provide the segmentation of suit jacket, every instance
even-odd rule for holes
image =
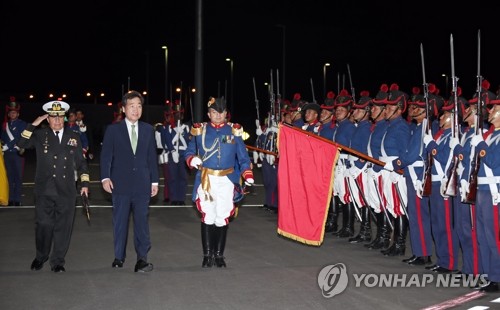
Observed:
[[[88,187],[89,179],[88,168],[87,163],[83,156],[82,144],[79,135],[68,128],[65,128],[60,144],[58,139],[54,134],[53,130],[48,127],[35,129],[35,125],[29,124],[22,134],[18,142],[18,146],[25,149],[36,148],[37,165],[35,179],[35,194],[40,195],[62,195],[68,197],[76,197],[75,170],[83,187]]]
[[[104,136],[100,159],[101,175],[101,179],[110,178],[113,183],[113,193],[120,194],[128,194],[132,195],[136,193],[145,194],[151,194],[151,183],[159,183],[159,178],[155,136],[153,126],[142,121],[138,121],[138,141],[135,155],[133,152],[126,122],[122,121],[108,126]]]

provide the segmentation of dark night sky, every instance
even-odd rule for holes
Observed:
[[[256,78],[261,111],[267,110],[268,97],[263,83],[269,81],[270,71],[278,69],[282,72],[283,32],[285,28],[285,98],[290,99],[296,91],[306,100],[312,100],[310,78],[314,83],[316,99],[320,102],[323,96],[323,64],[328,61],[333,65],[327,69],[327,89],[337,92],[338,76],[343,77],[348,88],[347,63],[350,67],[356,92],[368,90],[374,95],[382,83],[399,83],[401,89],[410,92],[412,86],[422,86],[422,71],[420,61],[420,43],[424,45],[427,80],[436,84],[445,93],[445,79],[441,74],[450,74],[450,33],[454,36],[456,72],[465,97],[470,98],[475,91],[477,66],[477,32],[481,29],[481,75],[490,81],[494,92],[499,84],[500,60],[497,48],[499,29],[495,20],[500,8],[474,1],[467,7],[436,6],[438,1],[394,1],[366,4],[367,1],[286,1],[242,1],[215,0],[204,2],[203,19],[204,101],[211,95],[224,94],[225,81],[230,81],[230,66],[225,57],[234,59],[234,115],[237,120],[255,114],[252,81],[252,76]],[[92,0],[60,3],[5,1],[1,4],[0,103],[7,102],[9,95],[16,95],[21,102],[25,94],[35,93],[40,103],[49,100],[44,98],[48,92],[68,93],[68,102],[83,100],[83,94],[89,90],[106,92],[108,101],[119,102],[123,87],[127,88],[129,78],[131,89],[148,90],[150,104],[162,104],[165,91],[164,81],[165,59],[161,45],[168,45],[168,82],[174,86],[194,86],[195,0],[172,1],[98,1]]]

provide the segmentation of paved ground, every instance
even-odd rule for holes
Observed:
[[[260,172],[256,170],[256,186],[251,194],[246,196],[237,218],[230,224],[225,256],[228,268],[201,269],[200,225],[197,212],[189,205],[184,207],[164,206],[158,198],[153,202],[150,214],[151,235],[153,245],[149,257],[155,268],[150,274],[133,273],[135,261],[131,230],[127,259],[123,269],[110,268],[113,259],[111,217],[108,197],[101,191],[98,182],[98,165],[92,165],[91,189],[92,218],[89,226],[79,207],[77,211],[71,245],[67,256],[66,273],[58,274],[51,272],[48,264],[39,272],[30,271],[29,266],[35,254],[34,237],[34,213],[29,170],[25,173],[26,185],[22,207],[0,207],[0,309],[241,309],[421,309],[435,305],[434,309],[447,309],[465,299],[471,300],[452,309],[500,309],[500,294],[480,294],[466,287],[438,287],[435,274],[420,267],[411,267],[401,262],[402,257],[384,257],[377,251],[369,251],[361,245],[348,244],[346,240],[327,235],[321,247],[308,246],[280,237],[276,232],[278,215],[266,211],[261,208],[263,191]],[[374,281],[383,275],[433,280],[424,287],[389,287],[374,285]],[[339,268],[333,268],[329,283],[324,284],[324,267],[345,264],[346,270],[338,274]],[[347,283],[345,290],[331,298],[323,297],[330,292],[339,292],[343,283]],[[356,286],[356,278],[367,274],[368,281]],[[31,162],[26,169],[33,169]]]

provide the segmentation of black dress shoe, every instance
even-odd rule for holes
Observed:
[[[113,262],[112,263],[112,267],[115,268],[122,268],[123,266],[124,261],[123,263],[123,261],[115,258]]]
[[[408,264],[414,266],[418,266],[427,265],[432,263],[430,256],[427,256],[423,257],[417,257],[413,260],[408,262]],[[434,266],[429,266],[432,267]]]
[[[425,269],[430,271],[434,271],[433,270],[438,268],[440,267],[436,265],[432,265],[430,266],[426,266]]]
[[[499,287],[497,282],[490,282],[486,285],[482,286],[479,290],[479,291],[484,292],[497,292],[499,291]]]
[[[153,264],[147,262],[141,259],[142,260],[138,260],[135,266],[134,271],[135,272],[149,272],[153,270]]]
[[[454,273],[458,271],[456,270],[452,270],[442,267],[438,267],[434,269],[431,270],[438,273]]]
[[[53,272],[58,273],[64,272],[66,271],[64,267],[60,265],[57,265],[51,268],[51,269]]]
[[[31,270],[36,271],[37,271],[43,268],[44,262],[46,261],[41,261],[35,258],[32,263],[31,266]]]
[[[403,259],[402,262],[404,263],[408,263],[412,261],[413,261],[418,258],[417,256],[413,255],[409,258]]]

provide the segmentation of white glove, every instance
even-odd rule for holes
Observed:
[[[454,137],[452,138],[451,139],[449,145],[452,150],[460,143],[458,138]]]
[[[423,185],[421,180],[416,180],[415,185],[416,195],[420,198],[422,198],[423,189]]]
[[[357,178],[361,172],[361,169],[357,168],[359,167],[353,166],[352,167],[348,169],[348,174],[353,178]]]
[[[469,182],[463,179],[460,181],[460,185],[459,189],[461,197],[461,201],[466,201],[467,196],[469,189]]]
[[[253,161],[256,165],[258,163],[259,159],[259,153],[257,151],[253,151]]]
[[[246,186],[252,186],[254,184],[254,180],[253,178],[249,178],[247,179],[246,179],[244,183],[245,183]]]
[[[393,170],[394,172],[394,168],[392,162],[392,161],[388,161],[384,166],[384,169],[392,172]]]
[[[266,155],[262,152],[261,151],[258,155],[260,160],[263,161],[264,159],[264,155]]]
[[[178,163],[179,161],[179,152],[176,151],[178,150],[175,150],[171,151],[172,158],[174,162],[174,163]]]
[[[3,145],[2,150],[4,151],[6,151],[10,148],[6,145]]]
[[[428,144],[432,141],[433,141],[433,137],[429,134],[425,134],[423,138],[424,145],[427,147]]]
[[[274,165],[275,161],[275,156],[273,155],[266,154],[266,158],[267,162],[271,165]]]
[[[193,158],[190,163],[190,166],[195,168],[198,169],[199,169],[199,166],[202,165],[202,160],[198,157],[193,157]]]
[[[256,135],[259,136],[263,134],[263,132],[260,126],[258,126],[256,130]]]
[[[475,135],[471,138],[471,142],[470,142],[472,146],[476,147],[481,141],[484,141],[482,134],[477,134],[479,135]]]
[[[390,179],[392,183],[396,183],[400,180],[400,176],[399,174],[395,172],[391,172],[390,175]]]
[[[15,144],[14,149],[16,149],[18,151],[21,149],[16,145]]]

